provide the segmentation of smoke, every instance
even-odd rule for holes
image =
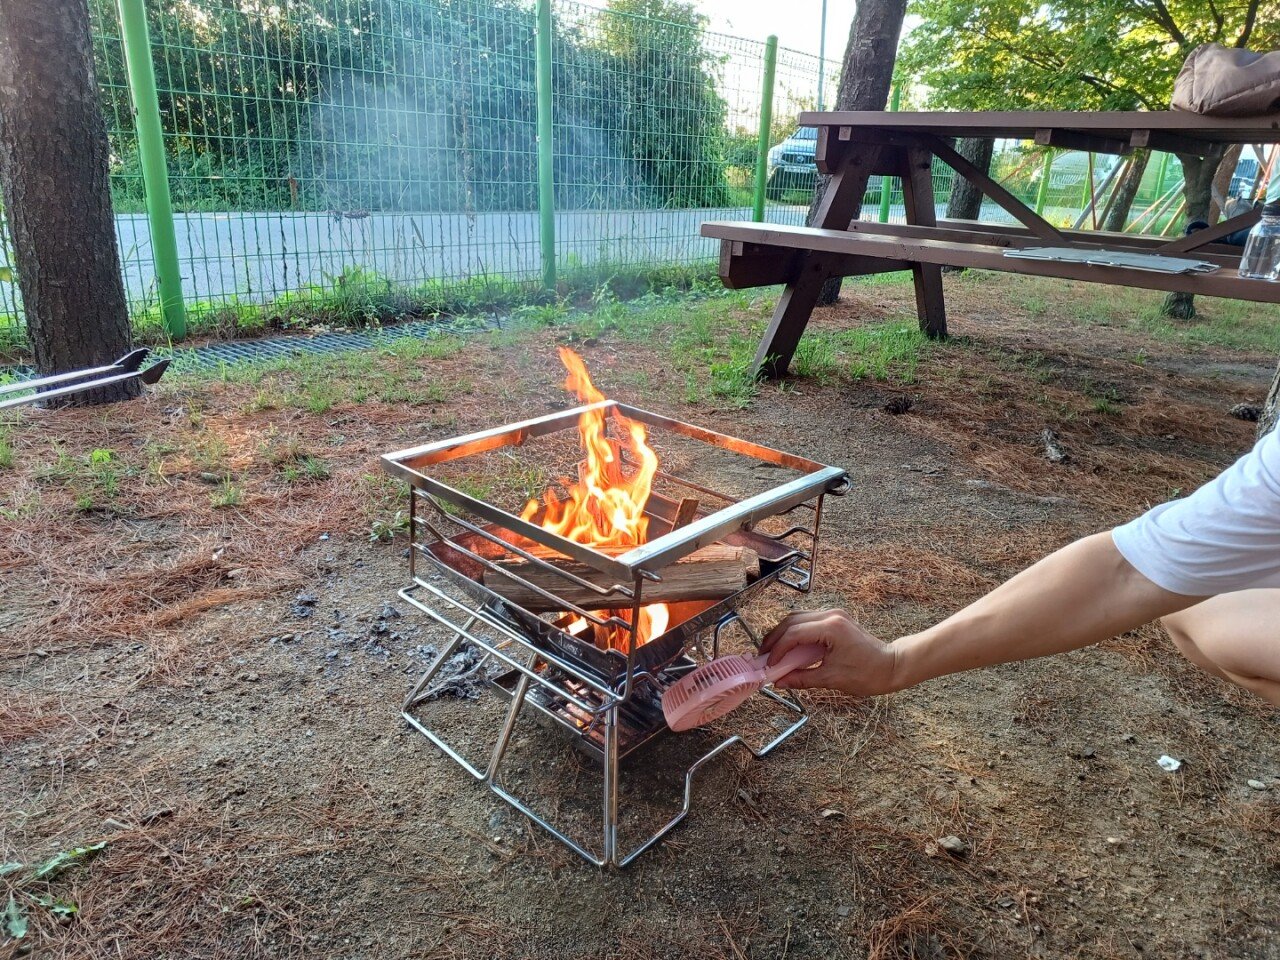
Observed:
[[[422,55],[421,44],[406,64],[412,72],[370,74],[349,69],[331,71],[311,107],[306,136],[296,156],[301,189],[312,205],[336,211],[480,213],[537,209],[537,137],[532,65],[508,78],[507,85],[486,86],[486,72],[460,68],[450,77],[425,69],[426,64],[456,62],[458,50],[433,44],[434,55]],[[558,103],[553,136],[556,209],[615,209],[647,206],[653,198],[635,161],[623,155],[621,135],[571,103]]]

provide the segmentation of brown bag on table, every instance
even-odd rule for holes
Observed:
[[[1280,52],[1258,53],[1212,43],[1199,46],[1189,55],[1175,81],[1172,103],[1173,109],[1213,116],[1259,116],[1280,112]]]

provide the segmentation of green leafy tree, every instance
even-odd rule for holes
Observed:
[[[905,38],[899,57],[904,69],[932,88],[931,106],[955,109],[1167,110],[1175,78],[1186,56],[1198,45],[1215,41],[1230,46],[1267,48],[1280,40],[1280,5],[1261,0],[1015,0],[914,0],[909,9],[923,21]]]
[[[719,206],[729,201],[724,169],[727,106],[716,87],[715,62],[703,45],[704,18],[692,4],[678,0],[609,0],[608,15],[601,18],[601,47],[612,60],[610,102],[619,112],[622,145],[625,155],[636,158],[645,184],[670,206]]]
[[[1168,109],[1175,78],[1187,55],[1200,44],[1215,42],[1229,46],[1269,49],[1280,43],[1280,4],[1263,0],[943,0],[914,0],[910,10],[923,21],[906,39],[899,57],[904,68],[931,88],[930,106],[966,110],[1103,110]],[[1213,176],[1226,151],[1218,150],[1205,157],[1179,155],[1183,170],[1187,220],[1211,218]],[[1113,216],[1104,227],[1122,227],[1146,161],[1142,156],[1119,187],[1120,202],[1113,205]],[[1175,294],[1166,299],[1165,312],[1175,317],[1195,315],[1190,296]]]
[[[536,202],[536,88],[533,9],[521,0],[280,0],[269,4],[236,0],[184,0],[147,5],[175,204],[181,209],[460,210],[531,209]],[[716,63],[704,47],[701,20],[689,5],[669,0],[617,0],[605,11],[557,22],[553,43],[557,204],[566,208],[638,204],[701,205],[723,202],[725,104],[716,91]],[[104,112],[112,129],[113,186],[119,207],[141,209],[143,192],[113,0],[91,0],[99,41],[95,46]]]

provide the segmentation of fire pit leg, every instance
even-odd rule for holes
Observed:
[[[603,860],[610,865],[617,866],[619,767],[617,725],[618,708],[615,706],[604,713],[603,792]]]
[[[530,681],[528,675],[522,673],[513,692],[511,703],[484,777],[484,782],[492,784],[509,742],[520,711],[524,704]],[[530,657],[530,669],[534,666],[537,657]]]

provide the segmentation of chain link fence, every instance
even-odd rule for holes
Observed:
[[[190,316],[260,312],[263,305],[297,311],[377,286],[426,303],[451,285],[466,284],[478,304],[492,290],[537,283],[540,277],[535,12],[519,0],[284,0],[270,5],[186,0],[181,4],[148,3],[147,11],[184,296]],[[709,262],[718,246],[697,236],[702,220],[751,217],[766,44],[704,30],[690,12],[684,22],[657,20],[629,12],[642,6],[626,0],[602,8],[571,0],[552,0],[551,62],[556,262],[561,275]],[[126,294],[136,321],[158,323],[159,307],[144,187],[119,21],[114,0],[90,0],[97,78],[111,146],[111,181]],[[819,60],[798,51],[778,51],[765,219],[802,224],[814,184],[812,131],[796,131],[797,114],[818,107]],[[21,306],[6,245],[0,258],[0,336],[21,337]],[[869,186],[863,217],[902,221],[902,197],[895,181],[887,197],[877,177]],[[828,61],[822,84],[828,106],[835,98],[839,64]],[[940,207],[949,195],[951,172],[934,173]]]

